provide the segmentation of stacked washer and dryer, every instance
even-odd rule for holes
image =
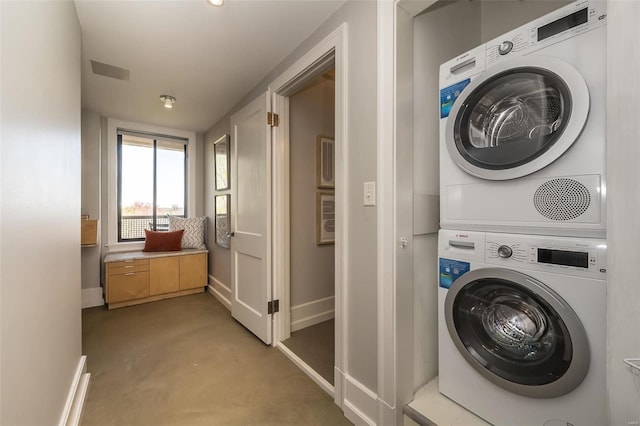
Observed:
[[[606,343],[605,138],[606,2],[579,0],[459,56],[440,66],[440,160],[441,228],[439,235],[439,392],[495,425],[606,425]]]

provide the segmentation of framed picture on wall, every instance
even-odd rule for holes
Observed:
[[[230,248],[230,194],[220,195],[215,196],[215,225],[216,245],[225,248]]]
[[[229,135],[225,135],[214,142],[214,157],[215,179],[215,190],[219,191],[230,189],[230,157],[229,152],[230,150]]]
[[[323,136],[317,136],[316,147],[317,173],[317,186],[320,188],[335,188],[335,161],[334,138]]]
[[[334,193],[326,192],[318,192],[316,198],[317,209],[316,218],[316,241],[317,245],[332,244],[335,242],[335,197]]]

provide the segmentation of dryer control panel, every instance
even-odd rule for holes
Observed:
[[[526,25],[511,31],[486,43],[486,66],[492,65],[506,58],[527,54],[558,42],[602,26],[606,24],[606,2],[589,0],[579,0],[537,19]]]
[[[509,234],[493,234],[487,233],[485,244],[485,262],[493,264],[573,275],[590,277],[602,279],[606,272],[606,242],[602,240],[583,238],[550,237]]]

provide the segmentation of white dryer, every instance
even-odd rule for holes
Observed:
[[[606,6],[604,2],[580,0],[499,37],[442,65],[440,69],[440,179],[442,228],[553,235],[605,237],[605,172]]]
[[[493,424],[513,426],[530,425],[542,426],[591,425],[606,425],[606,332],[605,241],[597,239],[535,236],[516,234],[501,234],[456,230],[441,230],[439,236],[439,388],[441,393]]]

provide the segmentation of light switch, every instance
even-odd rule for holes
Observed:
[[[363,205],[366,206],[375,206],[376,200],[376,195],[375,182],[365,182],[364,185],[364,194]]]

